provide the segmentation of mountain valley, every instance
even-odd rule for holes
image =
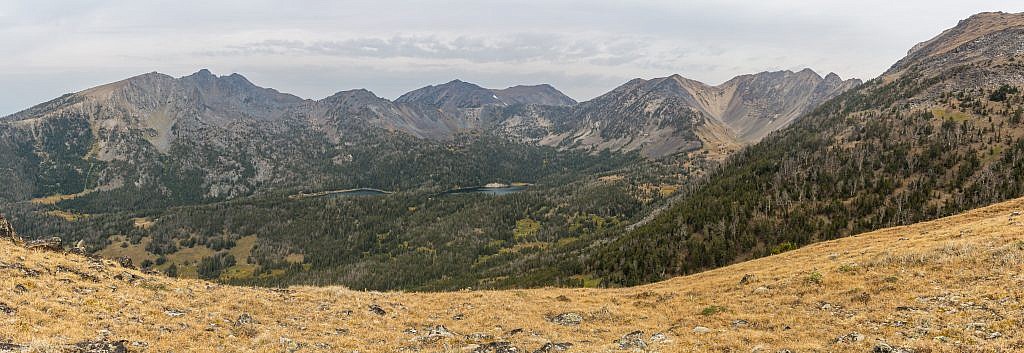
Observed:
[[[0,118],[0,353],[255,352],[463,352],[467,353],[640,352],[871,352],[875,353],[1012,352],[1024,350],[1024,274],[1024,13],[980,12],[910,48],[901,60],[887,59],[866,82],[804,69],[764,71],[709,84],[677,75],[631,80],[580,102],[546,83],[490,88],[457,79],[396,94],[394,83],[457,75],[436,70],[454,65],[509,69],[509,73],[478,75],[490,83],[514,73],[543,72],[572,94],[572,77],[589,82],[630,77],[604,69],[630,67],[658,77],[680,70],[731,68],[715,48],[741,38],[718,38],[702,52],[664,53],[675,42],[618,33],[594,44],[590,33],[495,38],[423,36],[326,41],[272,40],[201,52],[217,68],[229,57],[294,59],[287,62],[332,78],[329,68],[347,65],[360,69],[402,63],[373,78],[392,100],[365,89],[350,89],[314,100],[260,86],[240,74],[218,75],[207,69],[179,77],[153,72],[67,94]],[[808,47],[831,52],[847,34],[863,31],[819,15],[820,34],[800,26],[783,58],[773,49],[730,60],[793,62]],[[744,50],[773,45],[785,28],[762,26]],[[216,32],[210,43],[262,37],[267,32]],[[113,36],[91,24],[108,18],[69,16],[78,25]],[[442,25],[426,13],[415,15],[433,28],[470,26],[462,22]],[[718,65],[673,66],[693,54]],[[315,40],[297,28],[273,35]],[[280,13],[299,29],[316,22]],[[14,32],[0,12],[0,37]],[[96,35],[75,30],[62,41]],[[824,46],[803,34],[836,40]],[[527,23],[551,21],[533,13]],[[566,63],[546,67],[551,56]],[[355,17],[330,25],[341,29]]]

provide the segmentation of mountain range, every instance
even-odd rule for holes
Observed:
[[[632,80],[592,100],[576,102],[547,85],[490,89],[458,80],[414,90],[392,101],[365,90],[344,91],[320,100],[310,100],[256,86],[240,75],[217,76],[205,70],[180,78],[151,73],[61,97],[0,120],[0,154],[9,162],[0,169],[0,202],[20,229],[32,236],[59,234],[71,241],[84,240],[90,252],[150,260],[161,272],[180,265],[182,273],[245,285],[336,284],[378,289],[450,289],[470,287],[617,286],[645,283],[719,267],[857,233],[941,217],[1024,194],[1024,100],[1019,89],[1024,79],[1024,14],[981,13],[916,46],[880,77],[864,82],[802,70],[741,75],[715,87],[678,76]],[[513,184],[522,191],[495,197],[464,193],[485,185]],[[375,196],[344,197],[354,189],[375,192]]]
[[[458,80],[414,90],[391,102],[366,90],[349,90],[315,101],[256,86],[240,75],[216,76],[205,69],[178,79],[155,72],[63,96],[2,119],[1,133],[8,136],[8,155],[18,155],[19,161],[5,179],[14,187],[2,196],[12,200],[55,193],[72,194],[90,190],[109,191],[128,184],[167,188],[167,184],[187,183],[181,176],[194,175],[205,188],[183,198],[229,198],[255,193],[261,186],[295,186],[298,175],[311,173],[310,166],[329,160],[337,165],[350,158],[344,147],[363,143],[368,134],[391,132],[434,141],[449,141],[461,134],[488,133],[516,142],[595,152],[602,150],[622,152],[637,151],[650,158],[709,151],[718,159],[788,124],[796,116],[861,82],[856,80],[841,81],[834,73],[822,78],[809,69],[798,72],[784,71],[741,76],[714,87],[677,76],[648,80],[635,79],[591,101],[577,103],[549,85],[517,86],[496,91]],[[34,186],[25,183],[38,178]]]

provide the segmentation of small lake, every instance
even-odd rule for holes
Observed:
[[[477,193],[492,195],[502,195],[519,192],[526,190],[529,187],[526,185],[513,185],[509,186],[493,187],[484,186],[461,188],[449,190],[441,193],[441,195]]]
[[[374,196],[391,194],[394,192],[371,188],[357,188],[355,189],[339,190],[319,192],[316,193],[292,195],[291,198],[296,199],[318,197],[338,197],[361,196]]]

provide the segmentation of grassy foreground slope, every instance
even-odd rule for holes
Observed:
[[[91,341],[120,342],[128,351],[151,352],[185,351],[480,352],[594,352],[640,350],[667,352],[711,351],[726,352],[775,352],[787,349],[797,352],[909,352],[1017,351],[1024,349],[1022,300],[1024,253],[1024,199],[1017,199],[954,216],[815,244],[794,251],[648,285],[621,289],[551,289],[433,293],[361,292],[339,287],[293,287],[280,290],[226,286],[197,280],[170,279],[124,268],[107,260],[96,260],[76,255],[26,249],[0,240],[0,344],[0,351],[58,351],[73,344]]]

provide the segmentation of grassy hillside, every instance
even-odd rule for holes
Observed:
[[[665,352],[690,351],[776,352],[786,348],[796,352],[835,352],[898,351],[901,347],[916,352],[1016,351],[1024,348],[1021,293],[1024,254],[1024,199],[1017,199],[951,217],[814,244],[785,253],[639,287],[616,289],[550,289],[433,293],[361,292],[338,287],[293,287],[281,290],[233,287],[196,280],[172,279],[123,268],[109,261],[52,252],[26,250],[4,240],[0,244],[0,349],[48,352],[81,342],[121,342],[129,351],[150,352],[181,351],[271,352],[302,351],[554,352],[567,347],[569,352],[595,352],[642,349]]]

